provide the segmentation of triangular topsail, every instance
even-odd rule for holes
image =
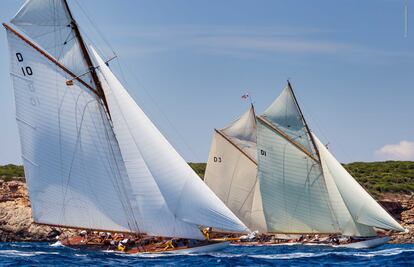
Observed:
[[[71,17],[71,15],[64,0],[27,0],[11,21],[11,23],[37,44],[41,47],[63,65],[77,76],[82,75],[80,78],[88,84],[95,88],[94,82],[91,74],[87,73],[90,69],[81,50],[81,41],[77,38],[74,27],[75,22]]]
[[[278,97],[266,110],[261,117],[269,122],[278,130],[288,138],[292,143],[297,145],[306,151],[316,159],[317,157],[314,145],[305,121],[290,84],[289,81],[286,87]]]
[[[225,128],[220,130],[215,130],[207,164],[204,181],[228,207],[252,230],[259,230],[262,232],[267,232],[266,224],[264,219],[260,189],[260,185],[257,178],[257,162],[256,139],[256,120],[253,106],[246,112],[240,118]]]
[[[210,226],[231,231],[248,231],[245,225],[212,193],[159,132],[126,91],[99,56],[95,53],[99,68],[100,82],[98,76],[93,77],[94,83],[83,75],[82,79],[74,77],[85,69],[96,75],[95,68],[89,69],[85,59],[91,60],[88,51],[78,49],[81,38],[71,45],[74,36],[70,26],[75,24],[64,0],[29,0],[20,10],[12,22],[25,34],[4,23],[7,31],[11,58],[11,74],[15,91],[17,118],[22,148],[22,153],[35,222],[52,225],[112,231],[124,231],[162,236],[181,237],[203,239],[198,227]],[[100,93],[95,90],[101,83],[105,85]],[[114,111],[114,119],[110,120],[109,111]],[[65,34],[69,41],[61,43]],[[73,79],[73,84],[66,83],[68,79]],[[108,106],[105,98],[110,98]]]

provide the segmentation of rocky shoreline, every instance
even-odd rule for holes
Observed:
[[[56,240],[56,236],[63,232],[68,236],[79,234],[75,230],[45,226],[34,224],[31,215],[31,209],[26,184],[20,181],[11,181],[7,182],[0,180],[0,242],[8,242],[23,241],[27,242],[38,241],[52,242]],[[391,243],[414,243],[414,195],[392,194],[385,194],[382,198],[380,202],[396,219],[400,220],[402,225],[406,228],[411,232],[404,234],[393,234]]]
[[[72,234],[76,234],[76,231],[70,229],[58,228],[34,224],[31,214],[31,207],[25,182],[15,181],[3,182],[5,181],[0,180],[0,242],[12,242],[19,241],[30,242],[38,241],[51,242],[56,240],[56,236],[63,232],[69,235]]]

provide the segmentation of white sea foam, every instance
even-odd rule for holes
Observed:
[[[324,254],[322,253],[288,253],[286,254],[275,254],[257,255],[248,255],[248,257],[262,259],[288,259],[305,258],[322,256]]]
[[[0,250],[0,255],[3,257],[16,257],[14,256],[30,257],[40,255],[57,255],[60,253],[58,252],[49,252],[37,251],[33,251],[27,252],[29,251],[8,250]]]
[[[61,242],[62,241],[57,241],[54,243],[49,245],[52,247],[58,247],[63,246]]]
[[[333,251],[329,252],[311,253],[313,252],[305,253],[299,253],[301,252],[295,253],[277,254],[251,255],[246,255],[251,258],[268,259],[289,259],[306,258],[319,257],[331,255],[343,256],[360,257],[383,257],[394,256],[400,254],[404,252],[414,252],[414,249],[409,249],[393,248],[391,249],[387,249],[375,251],[369,251],[365,252],[363,251],[359,252],[351,251]]]

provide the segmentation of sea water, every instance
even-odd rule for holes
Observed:
[[[146,266],[194,266],[198,265],[225,266],[251,266],[255,265],[266,266],[309,266],[320,265],[353,266],[414,266],[414,245],[410,244],[395,245],[389,244],[374,249],[358,250],[296,245],[290,246],[231,246],[221,251],[203,254],[183,255],[166,255],[162,254],[130,255],[104,251],[89,251],[69,248],[61,246],[52,246],[47,243],[0,243],[0,266],[108,266],[112,265],[119,266],[123,265]]]

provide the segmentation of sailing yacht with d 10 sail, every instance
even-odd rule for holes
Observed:
[[[208,241],[201,231],[206,226],[233,232],[244,233],[250,231],[201,180],[149,119],[112,72],[105,62],[92,47],[87,46],[66,0],[27,0],[10,23],[4,23],[9,44],[11,68],[10,72],[15,94],[16,116],[20,137],[22,155],[32,208],[34,223],[53,226],[116,233],[125,233],[138,236],[155,236],[186,239],[175,247],[167,238],[168,247],[164,243],[145,245],[138,242],[123,250],[133,252],[164,252],[177,253],[212,250],[227,246],[226,242]],[[88,247],[88,240],[63,239],[61,244]]]
[[[278,97],[261,116],[255,116],[253,106],[238,120],[222,130],[215,130],[204,181],[236,215],[252,230],[257,230],[268,235],[291,237],[300,237],[308,234],[326,236],[325,241],[336,246],[363,248],[378,246],[389,241],[389,236],[377,236],[377,230],[381,229],[402,232],[406,231],[389,213],[382,208],[344,168],[310,130],[306,122],[295,96],[290,82]],[[349,237],[346,244],[337,243],[339,235]]]

